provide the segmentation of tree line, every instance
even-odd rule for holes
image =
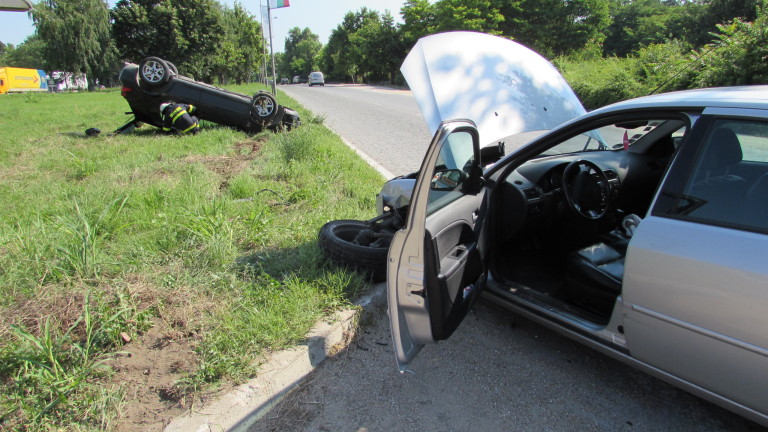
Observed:
[[[105,0],[42,0],[29,12],[36,29],[35,34],[17,47],[0,43],[0,65],[87,73],[90,82],[116,84],[117,75],[124,62],[139,63],[144,57],[157,56],[172,61],[182,73],[208,82],[227,83],[252,81],[254,73],[266,58],[260,23],[237,2],[231,9],[213,0],[119,0],[111,10]]]
[[[311,64],[313,69],[322,70],[331,81],[403,84],[398,69],[407,52],[420,37],[444,31],[467,30],[495,34],[518,41],[547,57],[559,68],[587,107],[594,108],[612,102],[655,92],[701,87],[768,83],[768,0],[442,0],[432,3],[428,0],[406,0],[400,11],[403,23],[397,25],[389,11],[382,13],[364,8],[346,14],[342,22],[332,32],[326,45],[318,46],[313,58],[286,48],[281,58],[280,71],[288,76],[301,72],[293,66],[298,56],[303,58],[301,64]],[[294,46],[300,46],[304,38],[312,37],[311,32],[294,29],[289,36]]]
[[[276,54],[278,77],[306,76],[312,70],[322,70],[329,81],[403,84],[398,67],[418,38],[439,32],[461,30],[485,32],[516,40],[549,58],[562,72],[588,107],[653,92],[707,86],[765,83],[767,78],[768,0],[437,0],[405,0],[399,12],[403,23],[397,23],[390,11],[378,12],[365,7],[347,13],[324,45],[310,29],[291,28],[284,42],[283,52]],[[237,2],[231,9],[212,0],[119,0],[111,10],[104,0],[42,0],[31,12],[37,33],[18,47],[0,45],[0,64],[84,72],[105,82],[112,82],[123,61],[138,62],[150,54],[173,61],[182,73],[213,83],[243,82],[255,79],[267,58],[260,23]]]

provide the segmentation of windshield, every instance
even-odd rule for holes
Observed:
[[[543,155],[561,154],[588,151],[601,151],[622,150],[630,147],[635,143],[665,122],[659,119],[658,121],[651,121],[637,122],[634,124],[627,123],[621,124],[613,124],[588,131],[582,134],[576,135],[564,141],[542,154]]]

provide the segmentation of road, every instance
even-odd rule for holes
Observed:
[[[331,358],[263,418],[252,425],[250,431],[394,431],[401,430],[446,431],[756,431],[764,429],[740,417],[589,349],[531,322],[513,317],[509,313],[481,300],[450,339],[425,348],[411,365],[413,373],[399,374],[395,364],[385,306],[379,306],[364,320],[361,333],[348,349]],[[338,87],[312,88],[295,86],[286,90],[295,100],[326,116],[326,122],[337,132],[345,134],[338,125],[355,122],[354,112],[362,118],[377,118],[345,138],[358,146],[354,134],[377,136],[375,149],[385,156],[378,162],[399,174],[398,166],[417,167],[426,144],[409,144],[415,151],[407,153],[410,160],[388,159],[392,148],[401,149],[408,133],[400,128],[395,136],[387,138],[392,126],[411,112],[408,92],[388,92],[362,87]],[[428,141],[429,135],[424,128],[412,134]],[[378,108],[375,114],[363,114],[370,104]],[[332,107],[349,107],[337,115]],[[395,111],[390,118],[386,110]]]
[[[309,87],[305,85],[284,85],[279,88],[316,114],[325,118],[324,123],[330,128],[361,151],[377,162],[393,175],[402,175],[418,170],[420,163],[432,137],[414,99],[409,91],[370,86],[336,85],[317,86]]]

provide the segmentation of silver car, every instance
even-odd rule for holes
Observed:
[[[548,62],[514,42],[476,33],[456,32],[427,37],[419,41],[401,68],[434,134],[414,186],[406,226],[394,235],[388,257],[387,281],[390,321],[399,368],[404,371],[423,346],[450,337],[479,295],[588,346],[768,427],[768,134],[768,86],[705,89],[662,94],[626,101],[586,113],[564,80]],[[482,169],[481,146],[506,144],[507,155],[489,168]]]

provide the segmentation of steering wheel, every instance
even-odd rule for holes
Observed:
[[[569,207],[578,215],[590,220],[596,220],[602,218],[607,212],[609,205],[610,186],[609,181],[604,171],[593,162],[586,160],[577,160],[568,164],[562,174],[562,189]]]

